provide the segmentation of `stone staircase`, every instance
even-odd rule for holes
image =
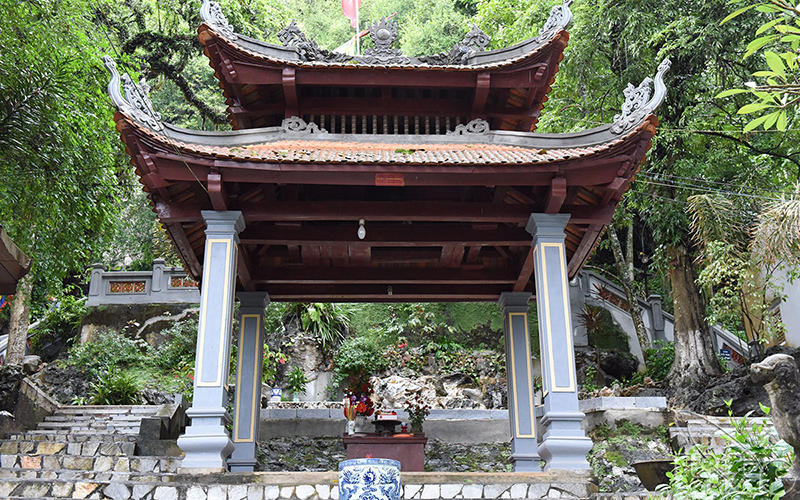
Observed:
[[[38,425],[36,429],[11,435],[0,443],[0,498],[81,498],[146,499],[153,498],[158,488],[173,481],[181,461],[180,457],[154,457],[136,456],[138,439],[143,419],[157,416],[162,406],[84,406],[59,408]]]

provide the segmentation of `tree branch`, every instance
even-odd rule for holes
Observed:
[[[783,154],[772,151],[759,148],[750,143],[750,142],[743,139],[720,132],[712,131],[701,131],[698,133],[705,135],[718,137],[733,141],[746,147],[755,153],[769,155],[777,158],[781,158],[787,160],[796,165],[798,178],[800,179],[800,162],[791,155]]]

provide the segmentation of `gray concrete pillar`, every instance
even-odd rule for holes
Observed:
[[[585,415],[579,410],[568,285],[564,230],[570,216],[566,214],[532,214],[525,230],[533,235],[534,264],[544,395],[544,414],[541,421],[544,431],[542,444],[538,448],[539,454],[546,463],[545,469],[589,469],[586,454],[592,449],[592,442],[579,427]]]
[[[237,296],[239,300],[240,327],[238,348],[233,433],[234,450],[227,464],[232,472],[253,472],[257,461],[257,440],[260,411],[263,361],[264,325],[265,308],[270,301],[267,292],[238,292]]]
[[[193,398],[192,406],[186,413],[191,422],[184,435],[178,439],[178,446],[186,453],[181,466],[188,472],[206,472],[226,470],[225,460],[234,447],[224,426],[231,421],[226,409],[232,318],[237,271],[238,233],[245,228],[241,211],[203,211],[202,215],[207,225],[201,293]]]
[[[531,358],[531,347],[528,320],[528,302],[532,293],[524,292],[504,292],[498,300],[503,312],[506,356],[506,365],[508,392],[509,421],[512,439],[512,460],[515,472],[540,472],[537,436],[534,410],[535,402],[533,368]]]

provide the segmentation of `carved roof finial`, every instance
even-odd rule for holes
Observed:
[[[636,87],[629,83],[627,87],[623,92],[625,97],[621,114],[616,115],[610,130],[616,134],[622,134],[637,125],[663,103],[666,96],[666,87],[663,80],[664,75],[670,67],[672,62],[668,59],[664,59],[660,64],[654,79],[647,77]]]
[[[370,36],[376,47],[365,50],[363,55],[356,58],[359,62],[370,64],[410,64],[410,58],[402,54],[400,50],[391,47],[397,36],[397,28],[392,18],[382,17],[379,21],[375,21],[370,27]]]
[[[239,37],[236,34],[232,25],[230,25],[221,8],[218,2],[208,0],[204,0],[200,12],[201,19],[212,27],[216,31],[217,31],[230,40],[235,40]]]
[[[562,5],[553,6],[550,15],[545,24],[539,33],[539,39],[551,38],[556,32],[569,26],[572,20],[572,14],[570,8],[574,0],[563,0]]]
[[[119,74],[115,61],[111,57],[106,55],[102,59],[111,76],[108,88],[109,96],[116,107],[136,122],[155,131],[163,131],[160,114],[156,113],[153,108],[152,103],[148,95],[150,88],[142,78],[139,85],[135,84],[127,73]],[[120,86],[124,90],[125,96],[121,93]]]

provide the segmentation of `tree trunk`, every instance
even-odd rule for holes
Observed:
[[[633,291],[633,277],[632,268],[629,268],[629,264],[624,257],[623,252],[613,223],[608,226],[607,231],[624,291],[626,295],[626,299],[630,306],[630,312],[640,347],[646,362],[646,351],[651,348],[650,339],[643,322],[641,309],[637,299]],[[632,241],[629,237],[628,243],[632,248]],[[632,250],[629,248],[629,255],[632,259]],[[632,234],[632,228],[628,228],[629,233]]]
[[[669,385],[675,389],[678,398],[689,393],[709,380],[721,374],[721,368],[715,353],[711,336],[705,320],[705,308],[695,280],[694,270],[685,247],[672,246],[667,248],[667,256],[669,260],[669,274],[671,282],[674,305],[674,337],[675,357],[673,365],[667,379]]]
[[[22,364],[24,358],[26,353],[27,341],[27,334],[30,318],[30,300],[33,284],[33,278],[31,274],[28,274],[19,281],[17,287],[17,291],[11,304],[11,312],[9,324],[9,331],[8,342],[6,352],[5,364]]]

